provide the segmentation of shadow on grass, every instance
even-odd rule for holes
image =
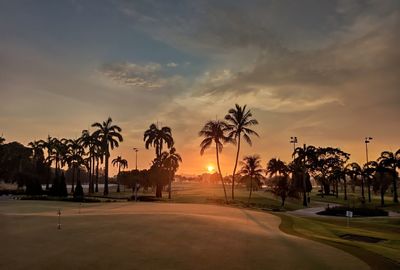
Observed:
[[[350,243],[346,243],[331,241],[332,240],[323,239],[302,234],[294,229],[294,222],[293,218],[287,215],[279,213],[271,213],[281,218],[281,223],[279,227],[280,230],[285,233],[299,237],[323,243],[328,245],[339,249],[349,253],[353,255],[367,263],[372,269],[383,269],[387,270],[396,269],[400,269],[400,264],[394,261],[375,253],[361,248]]]

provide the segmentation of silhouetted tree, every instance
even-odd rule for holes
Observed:
[[[170,127],[162,127],[160,130],[156,124],[151,124],[148,130],[146,130],[144,134],[145,148],[148,149],[152,145],[155,149],[156,153],[156,157],[158,158],[162,155],[163,147],[164,143],[167,144],[167,148],[169,149],[174,145],[174,141],[172,136],[172,132]]]
[[[270,176],[271,177],[274,175],[282,175],[287,174],[289,169],[288,168],[284,162],[279,159],[273,158],[269,160],[269,161],[267,164],[267,172]]]
[[[168,193],[168,198],[171,199],[171,192],[172,186],[171,184],[174,177],[175,173],[179,167],[179,163],[183,162],[182,161],[181,155],[177,153],[175,147],[172,147],[169,152],[163,152],[161,157],[162,163],[162,167],[163,167],[167,170],[168,174],[168,180],[169,178],[168,185],[168,189],[169,195]]]
[[[233,138],[237,146],[237,150],[236,155],[232,177],[232,199],[234,200],[235,177],[241,145],[241,136],[251,147],[252,143],[250,136],[254,135],[258,137],[259,135],[253,130],[249,128],[252,126],[258,124],[257,120],[252,118],[252,114],[250,110],[246,110],[246,104],[242,107],[235,103],[235,107],[230,109],[228,113],[225,117],[225,119],[228,123],[229,137]]]
[[[299,172],[301,171],[303,199],[303,206],[308,206],[306,193],[307,193],[307,181],[310,177],[310,172],[315,168],[317,161],[317,149],[313,146],[306,146],[305,143],[303,147],[297,147],[293,153],[294,159],[293,166],[292,167],[297,169],[294,172],[294,180],[299,179]]]
[[[203,155],[206,149],[208,149],[214,142],[215,144],[217,164],[219,174],[223,189],[226,203],[228,201],[227,195],[223,178],[221,171],[219,159],[219,153],[221,153],[225,143],[231,143],[233,142],[232,138],[228,136],[227,131],[228,133],[228,127],[227,123],[223,121],[216,120],[214,121],[208,121],[199,133],[199,136],[204,137],[204,138],[200,145],[200,154]]]
[[[254,155],[250,156],[245,156],[241,162],[240,163],[241,167],[240,174],[241,174],[250,178],[250,190],[249,194],[248,203],[250,203],[250,201],[253,189],[253,180],[256,179],[262,179],[263,177],[262,175],[263,171],[260,158],[258,155]]]
[[[93,136],[99,140],[102,146],[103,152],[105,157],[104,188],[104,195],[108,195],[109,192],[108,187],[108,178],[109,166],[110,148],[113,149],[119,146],[119,142],[123,142],[123,138],[120,133],[122,129],[116,125],[112,125],[112,120],[110,116],[107,120],[100,123],[95,123],[91,125],[98,130],[94,131]]]
[[[114,166],[118,166],[117,184],[117,192],[120,192],[120,183],[119,178],[121,171],[121,167],[123,168],[127,168],[128,166],[128,162],[127,160],[122,158],[121,156],[116,156],[118,157],[112,160],[112,165]]]
[[[398,198],[397,187],[397,180],[398,176],[396,170],[399,166],[400,161],[398,160],[399,154],[398,153],[394,154],[393,152],[387,151],[383,151],[378,159],[379,165],[385,168],[386,168],[387,172],[390,172],[392,176],[393,196],[393,200],[394,204],[399,202]]]

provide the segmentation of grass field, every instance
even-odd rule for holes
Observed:
[[[83,269],[88,267],[106,269],[116,266],[123,269],[154,269],[158,268],[171,269],[228,269],[292,268],[305,269],[351,269],[357,265],[363,269],[398,269],[400,265],[400,218],[353,218],[348,226],[345,218],[306,216],[298,216],[292,210],[302,209],[301,201],[296,199],[288,199],[283,212],[270,212],[280,208],[280,200],[270,193],[262,190],[254,192],[250,205],[247,204],[248,192],[245,188],[236,190],[236,200],[225,205],[221,185],[190,183],[179,183],[174,185],[172,201],[167,199],[167,192],[161,201],[156,203],[127,202],[123,203],[78,203],[35,201],[16,201],[10,200],[0,201],[0,211],[2,218],[0,225],[4,237],[0,261],[0,269],[25,269],[28,264],[33,265],[32,269],[41,269],[46,260],[50,260],[49,269],[55,268],[57,263],[61,265],[61,269],[79,268]],[[311,193],[311,207],[319,207],[334,203],[357,205],[358,194],[350,194],[348,202],[330,196],[322,198],[315,193]],[[376,243],[369,243],[341,238],[344,234],[349,234],[381,238],[385,240]],[[56,231],[56,211],[62,207],[63,230]],[[112,188],[110,198],[129,198],[132,194],[129,189],[117,194]],[[388,209],[398,211],[400,206],[389,203],[391,198],[387,197]],[[50,250],[49,254],[28,254],[33,250]],[[65,260],[52,261],[61,253],[69,254]],[[29,261],[21,262],[13,254],[20,254]],[[322,255],[322,250],[330,246],[334,247]],[[152,195],[151,190],[140,195]],[[98,257],[102,258],[101,263],[94,260]],[[292,238],[281,231],[297,237]],[[81,261],[74,265],[76,258]],[[304,239],[314,240],[306,243]],[[258,211],[249,211],[249,207]],[[278,216],[273,218],[269,213]],[[132,260],[138,263],[133,265]]]
[[[1,218],[0,225],[2,233],[2,243],[0,253],[0,269],[7,269],[155,269],[314,269],[365,269],[369,268],[363,261],[347,253],[323,244],[286,234],[279,230],[280,219],[267,213],[222,206],[193,204],[141,203],[128,202],[122,203],[106,203],[86,204],[79,210],[77,203],[31,201],[0,201]],[[62,230],[57,229],[57,208],[62,208]]]

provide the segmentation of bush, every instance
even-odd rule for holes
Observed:
[[[74,191],[73,198],[74,196],[74,200],[79,201],[84,201],[84,195],[83,188],[80,181],[78,181]]]
[[[345,217],[346,215],[346,211],[352,211],[354,217],[358,216],[362,217],[383,216],[388,216],[388,212],[381,209],[375,208],[368,208],[364,207],[360,208],[351,208],[343,206],[337,206],[333,207],[329,207],[327,208],[323,211],[317,213],[318,215],[339,216]]]
[[[62,197],[66,197],[68,196],[67,185],[66,187],[66,182],[65,178],[64,173],[62,173],[59,184],[58,192],[58,196]]]

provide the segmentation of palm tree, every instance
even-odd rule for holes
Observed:
[[[96,137],[87,130],[83,130],[82,133],[81,137],[79,139],[80,143],[83,147],[88,149],[87,151],[88,155],[87,162],[88,166],[89,178],[89,193],[93,193],[94,191],[94,184],[95,164],[95,155],[94,153],[96,149],[96,147],[100,146],[100,142],[98,141]]]
[[[123,168],[123,169],[128,167],[128,162],[127,160],[122,158],[121,156],[116,156],[118,157],[112,160],[112,165],[114,166],[118,166],[117,184],[117,192],[120,192],[120,183],[119,178],[121,167]]]
[[[77,169],[80,169],[78,167],[83,164],[83,160],[84,150],[83,146],[80,143],[80,139],[81,138],[73,140],[73,139],[68,140],[67,144],[66,161],[67,165],[68,163],[68,167],[72,169],[72,181],[71,192],[73,195],[75,188],[75,173]]]
[[[39,162],[43,164],[44,160],[44,145],[40,142],[42,141],[36,141],[36,140],[29,143],[28,144],[32,149],[33,155],[32,157],[34,161],[34,165],[37,173]]]
[[[364,165],[362,169],[362,176],[364,180],[366,180],[367,185],[368,197],[368,202],[371,202],[371,184],[374,179],[374,173],[375,169],[373,165],[371,168],[371,163],[369,162],[365,164]]]
[[[258,121],[252,118],[252,114],[250,110],[246,110],[246,104],[242,108],[239,104],[235,104],[235,108],[231,108],[228,113],[225,117],[225,119],[228,123],[229,131],[229,136],[235,140],[237,147],[236,157],[232,177],[232,200],[234,200],[235,175],[240,151],[241,141],[241,136],[251,147],[252,143],[250,136],[254,135],[258,137],[260,136],[253,130],[249,128],[250,126],[257,125]]]
[[[163,166],[168,170],[169,174],[168,176],[169,180],[168,189],[169,193],[168,198],[171,199],[171,192],[172,180],[174,176],[175,173],[179,167],[179,163],[183,162],[182,161],[181,155],[177,153],[175,147],[172,147],[169,152],[163,152],[162,154],[162,158]]]
[[[287,174],[288,170],[288,168],[285,162],[284,162],[279,159],[273,158],[268,162],[267,167],[267,174],[268,172],[271,178],[274,175],[280,175]]]
[[[53,160],[51,157],[53,150],[53,138],[49,135],[47,138],[47,140],[39,140],[38,143],[43,149],[47,149],[47,156],[45,159],[45,163],[47,167],[48,173],[47,171],[46,186],[46,190],[49,190],[49,185],[51,177],[51,165]]]
[[[204,138],[200,145],[200,154],[203,155],[206,149],[207,149],[215,142],[217,165],[223,189],[226,203],[228,200],[224,182],[223,177],[221,171],[219,159],[219,155],[222,151],[224,143],[230,143],[233,141],[232,138],[227,135],[228,129],[229,128],[226,122],[217,120],[212,120],[207,122],[199,133],[199,136],[204,137]]]
[[[242,167],[240,171],[241,174],[250,178],[250,190],[249,194],[248,203],[250,203],[253,187],[253,180],[256,179],[260,179],[262,178],[262,174],[264,170],[262,169],[261,160],[259,156],[257,155],[253,155],[251,156],[246,156],[242,159],[244,160],[239,163]]]
[[[149,129],[145,131],[144,136],[145,146],[147,150],[151,146],[155,147],[156,155],[157,158],[160,158],[163,150],[163,144],[165,143],[167,144],[167,148],[169,149],[173,146],[174,142],[172,135],[172,132],[170,127],[162,127],[160,130],[157,125],[153,123],[153,124],[150,125]]]
[[[99,190],[98,187],[99,171],[99,167],[100,163],[103,164],[103,162],[104,154],[102,150],[101,145],[96,144],[93,154],[94,154],[95,164],[96,162],[95,175],[95,190],[96,194]]]
[[[98,129],[92,135],[97,138],[101,143],[102,149],[104,153],[105,159],[105,164],[104,187],[104,195],[108,195],[109,192],[108,187],[108,174],[109,166],[110,148],[113,149],[119,146],[119,142],[123,142],[123,138],[120,133],[122,129],[116,125],[112,125],[112,120],[110,116],[107,120],[101,123],[97,122],[91,125]]]
[[[392,175],[393,195],[393,200],[394,204],[399,202],[398,198],[397,189],[397,173],[396,169],[398,168],[399,160],[396,158],[400,155],[398,150],[395,155],[393,152],[388,151],[384,151],[378,159],[379,164],[383,167],[388,169],[388,171],[390,171]]]
[[[369,174],[372,174],[374,179],[373,184],[373,188],[374,192],[380,191],[381,201],[381,205],[383,208],[384,204],[384,196],[386,191],[390,184],[390,175],[392,175],[392,172],[386,167],[382,165],[382,164],[375,161],[371,161],[367,163],[365,167],[367,168]]]
[[[294,152],[293,155],[294,159],[293,164],[297,164],[297,167],[301,167],[302,175],[303,173],[302,179],[303,202],[303,206],[307,206],[307,199],[306,195],[307,189],[307,180],[309,176],[309,170],[310,170],[315,166],[317,159],[317,154],[318,156],[317,150],[318,149],[313,146],[307,146],[304,144],[303,148],[301,147],[297,147]]]
[[[361,168],[359,164],[355,162],[351,163],[346,166],[346,174],[350,176],[352,180],[352,185],[356,185],[355,184],[357,177],[358,176],[362,176],[362,169]],[[365,202],[364,187],[364,181],[363,177],[361,177],[361,192],[362,200],[363,204]]]

